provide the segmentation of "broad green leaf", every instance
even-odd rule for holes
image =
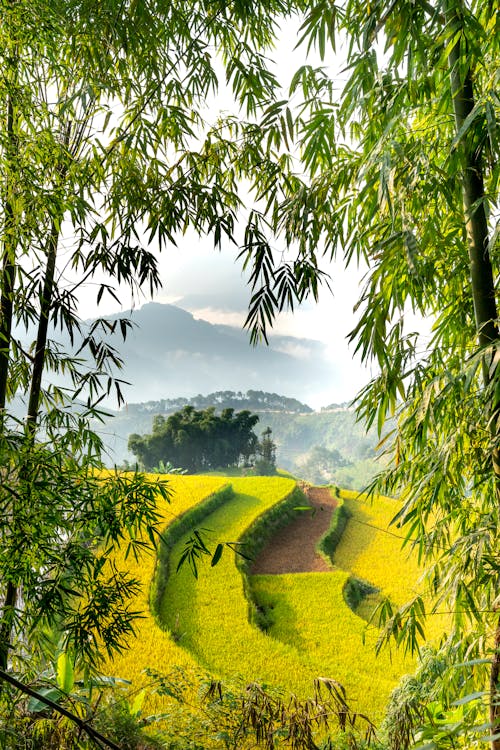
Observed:
[[[74,684],[74,671],[73,662],[67,651],[62,651],[57,660],[57,681],[59,687],[63,693],[68,694],[72,691]]]

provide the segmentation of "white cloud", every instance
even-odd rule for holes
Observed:
[[[213,324],[227,325],[239,328],[243,327],[246,316],[246,311],[238,311],[223,309],[218,309],[210,307],[194,308],[191,307],[187,308],[193,314],[196,319],[201,319],[209,322]],[[179,302],[179,306],[183,307],[182,298]]]
[[[299,343],[288,342],[284,342],[274,346],[274,349],[283,353],[302,360],[306,360],[312,355],[311,348],[306,345]]]

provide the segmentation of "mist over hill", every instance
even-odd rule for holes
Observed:
[[[259,415],[258,433],[271,426],[277,447],[277,459],[280,466],[314,483],[336,482],[347,487],[362,488],[379,468],[373,461],[376,436],[372,433],[365,435],[364,427],[356,422],[354,410],[346,404],[331,404],[320,411],[313,411],[310,402],[316,407],[322,394],[327,396],[323,402],[328,404],[338,375],[321,342],[310,339],[270,335],[269,346],[250,347],[248,332],[235,327],[209,323],[174,305],[150,303],[139,309],[104,317],[112,323],[122,318],[131,319],[132,325],[124,342],[119,335],[106,337],[106,344],[114,347],[123,361],[123,369],[115,374],[127,383],[122,388],[126,404],[118,411],[111,401],[105,402],[107,416],[93,426],[103,439],[108,466],[134,460],[127,446],[130,433],[145,434],[151,432],[153,415],[169,414],[189,404],[200,410],[209,407],[247,409]],[[69,341],[56,331],[52,336],[67,352],[72,349]],[[11,406],[19,419],[25,415],[25,407],[19,398]],[[91,327],[93,320],[88,320],[84,326]]]
[[[269,345],[250,346],[248,332],[232,326],[211,324],[174,305],[155,303],[148,303],[140,309],[106,317],[110,322],[122,317],[129,317],[133,324],[124,343],[117,335],[113,342],[125,364],[119,376],[131,384],[124,387],[126,402],[148,401],[181,396],[185,397],[222,390],[258,389],[292,395],[305,402],[318,400],[318,395],[333,388],[336,376],[335,368],[327,357],[325,345],[315,340],[273,335],[269,336]]]
[[[103,335],[105,345],[113,347],[123,362],[123,368],[115,371],[115,375],[125,382],[122,388],[124,399],[129,403],[180,397],[191,397],[196,394],[227,390],[234,391],[256,389],[290,395],[314,406],[327,403],[337,391],[344,390],[342,368],[333,363],[324,344],[314,339],[277,335],[269,335],[269,347],[262,343],[255,347],[250,344],[248,331],[233,326],[210,323],[175,305],[155,303],[147,303],[140,308],[102,317],[111,324],[124,319],[132,321],[124,341],[120,333],[120,325],[116,325],[114,335],[106,330]],[[75,336],[75,344],[71,343],[66,332],[52,328],[50,335],[56,346],[82,359],[86,352],[79,353],[80,336]],[[23,347],[28,351],[36,337],[36,330],[16,332]],[[48,373],[44,382],[54,382],[62,386],[71,387],[70,377]],[[82,337],[91,330],[94,320],[90,319],[82,323]],[[118,405],[110,399],[106,403],[112,409]]]

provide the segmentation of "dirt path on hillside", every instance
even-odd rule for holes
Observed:
[[[333,511],[337,504],[336,499],[331,496],[330,491],[327,487],[307,487],[303,490],[315,512],[305,511],[301,512],[298,518],[282,529],[272,538],[255,561],[251,569],[251,574],[277,574],[303,572],[328,572],[332,570],[315,550],[316,544],[329,527]]]

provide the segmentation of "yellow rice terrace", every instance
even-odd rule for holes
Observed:
[[[381,595],[400,605],[418,586],[420,571],[414,557],[400,548],[400,542],[386,530],[398,507],[394,500],[377,497],[372,503],[351,493],[337,490],[331,527],[322,539],[314,540],[324,567],[308,572],[251,575],[252,561],[267,543],[272,545],[276,530],[286,522],[298,523],[310,504],[292,479],[280,477],[233,478],[171,475],[169,479],[174,498],[162,510],[165,526],[158,559],[148,555],[136,562],[121,556],[115,561],[118,568],[128,567],[144,585],[133,607],[143,612],[127,649],[104,668],[105,672],[131,680],[133,691],[151,684],[153,674],[156,683],[145,692],[145,711],[172,717],[172,691],[155,688],[173,671],[184,680],[192,701],[196,701],[195,688],[204,674],[243,685],[256,682],[265,684],[285,695],[293,693],[303,700],[312,694],[314,679],[328,677],[344,687],[350,708],[380,723],[391,692],[403,674],[413,671],[415,663],[398,652],[375,654],[378,629],[367,621]],[[301,555],[300,543],[294,554]],[[174,721],[182,723],[177,713]]]

